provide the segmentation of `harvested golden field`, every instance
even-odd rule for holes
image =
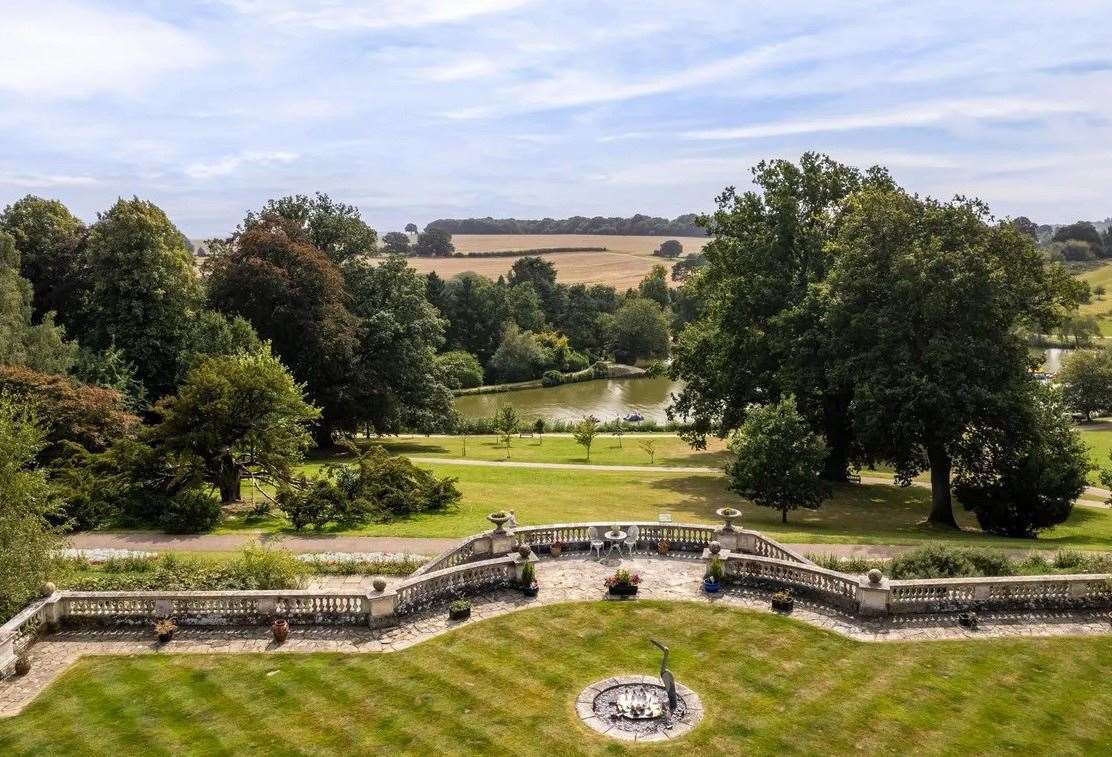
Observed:
[[[709,239],[683,237],[583,235],[457,235],[452,238],[458,252],[471,252],[562,247],[607,247],[607,252],[567,252],[542,255],[556,266],[559,280],[568,283],[602,283],[621,289],[635,286],[656,263],[671,264],[650,255],[664,240],[674,238],[683,244],[685,254],[700,250]],[[471,271],[493,278],[507,273],[516,257],[494,257],[490,258],[409,258],[409,264],[422,274],[434,271],[444,279],[466,271]]]
[[[699,251],[709,238],[654,236],[632,236],[556,234],[552,235],[453,235],[452,240],[458,253],[564,247],[604,247],[611,252],[620,252],[648,256],[666,239],[675,239],[682,244],[685,253]]]

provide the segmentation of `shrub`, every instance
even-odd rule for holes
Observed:
[[[521,586],[528,587],[536,583],[536,577],[535,568],[532,562],[528,562],[523,566],[522,575],[520,581]]]
[[[552,387],[557,386],[563,383],[563,374],[558,370],[553,369],[545,372],[540,380],[543,387]]]
[[[183,534],[208,532],[213,529],[221,519],[222,511],[220,501],[200,489],[186,489],[171,498],[159,519],[160,525],[166,532]]]
[[[282,589],[300,586],[308,569],[293,554],[279,549],[270,549],[259,546],[248,546],[225,568],[224,579],[240,588],[251,590],[263,590]]]
[[[373,522],[384,522],[418,512],[441,511],[458,502],[461,496],[452,477],[439,477],[414,465],[408,458],[391,455],[377,445],[364,450],[348,445],[356,457],[353,464],[326,466],[322,475],[314,479],[301,478],[293,485],[283,487],[278,493],[277,502],[297,530],[311,524],[320,530],[329,522],[347,526]]]
[[[938,578],[971,577],[977,575],[976,567],[966,556],[965,551],[939,544],[928,544],[898,557],[893,560],[890,566],[890,576],[895,579],[916,578]]]
[[[450,612],[457,613],[466,611],[472,608],[472,603],[466,599],[459,599],[452,601],[449,605]]]
[[[437,361],[442,372],[445,385],[450,389],[463,389],[477,387],[483,383],[483,368],[475,356],[465,351],[450,351],[437,356]]]

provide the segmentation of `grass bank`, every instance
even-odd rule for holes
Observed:
[[[727,490],[725,477],[714,474],[605,472],[564,469],[509,468],[496,465],[466,466],[420,464],[438,474],[456,477],[464,499],[449,512],[420,514],[388,523],[371,524],[347,533],[390,536],[451,537],[475,533],[489,527],[484,515],[496,509],[514,509],[521,524],[618,520],[656,520],[660,512],[670,513],[676,522],[719,523],[713,511],[727,505],[739,507],[743,513],[742,524],[786,541],[801,543],[849,543],[914,544],[930,541],[1001,547],[1112,549],[1112,510],[1077,506],[1067,522],[1042,534],[1037,541],[982,535],[970,515],[955,507],[963,532],[932,528],[921,523],[930,509],[930,491],[919,486],[902,489],[886,485],[844,485],[835,487],[833,498],[816,511],[802,510],[791,513],[788,524],[781,524],[779,512],[749,504]],[[283,517],[253,522],[235,518],[224,523],[218,531],[260,530],[266,532],[289,530],[289,524]]]
[[[550,755],[687,754],[905,754],[913,743],[915,754],[1098,754],[1112,744],[1112,689],[1104,681],[1112,665],[1112,645],[1099,638],[1059,638],[868,644],[851,641],[782,617],[704,605],[639,601],[635,603],[590,603],[537,608],[469,626],[399,653],[356,655],[161,655],[86,659],[62,676],[20,716],[0,722],[0,754],[13,755],[419,754]],[[679,744],[627,745],[590,732],[577,719],[572,703],[585,685],[610,675],[656,672],[660,655],[646,640],[663,639],[672,649],[670,665],[677,679],[699,693],[707,711],[703,722]]]

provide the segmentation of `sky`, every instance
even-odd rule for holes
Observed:
[[[677,214],[710,210],[724,186],[749,187],[749,168],[763,158],[791,158],[813,149],[858,167],[885,164],[906,188],[938,197],[978,196],[1000,217],[1026,215],[1044,224],[1112,216],[1112,47],[1109,43],[1110,2],[940,1],[927,2],[693,0],[620,2],[545,0],[164,0],[0,0],[0,207],[28,193],[60,199],[87,222],[123,195],[153,200],[192,238],[222,236],[270,197],[320,191],[357,206],[380,233],[440,217]]]

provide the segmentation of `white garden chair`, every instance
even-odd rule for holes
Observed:
[[[634,550],[634,548],[639,539],[639,527],[635,525],[631,525],[627,530],[627,537],[624,544],[628,549],[630,557],[632,557]]]
[[[597,557],[601,560],[601,550],[604,548],[605,544],[599,533],[598,527],[591,526],[588,530],[587,534],[590,545],[590,549],[594,551]]]

